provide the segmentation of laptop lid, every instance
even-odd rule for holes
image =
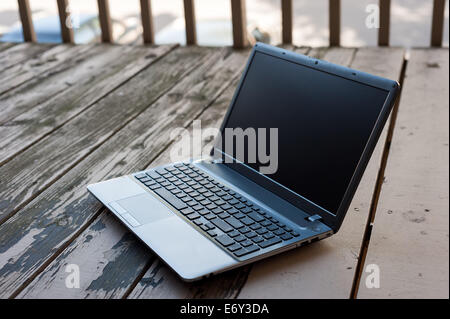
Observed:
[[[308,57],[258,42],[251,53],[242,77],[221,127],[221,135],[217,138],[212,152],[214,157],[220,157],[226,165],[311,215],[319,214],[328,226],[337,231],[341,224],[395,100],[399,86],[397,82]]]

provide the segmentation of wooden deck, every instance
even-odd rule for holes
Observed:
[[[222,48],[164,46],[64,45],[20,44],[16,45],[1,43],[0,52],[0,298],[315,298],[347,298],[352,295],[359,298],[449,297],[449,169],[449,78],[448,49],[413,49],[408,63],[404,63],[404,50],[399,48],[290,48],[299,52],[403,82],[403,90],[401,100],[384,131],[339,233],[333,237],[203,281],[189,284],[182,282],[112,216],[86,189],[87,184],[130,173],[167,162],[171,141],[168,134],[176,127],[189,127],[194,119],[200,119],[203,127],[219,125],[225,113],[249,52]],[[380,288],[367,289],[365,268],[371,263],[380,267]],[[80,268],[80,288],[66,288],[66,267],[74,263]]]

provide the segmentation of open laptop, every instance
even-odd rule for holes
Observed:
[[[397,82],[319,60],[258,42],[253,49],[222,125],[219,135],[209,157],[170,164],[90,185],[87,189],[105,205],[140,239],[183,279],[189,281],[196,280],[259,260],[272,255],[328,237],[338,231],[395,100],[399,89]]]

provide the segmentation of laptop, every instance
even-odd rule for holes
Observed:
[[[176,162],[90,185],[87,189],[100,201],[130,230],[184,280],[194,281],[329,237],[338,231],[399,91],[399,83],[393,81],[261,43],[256,43],[253,48],[244,71],[214,143],[208,156]]]

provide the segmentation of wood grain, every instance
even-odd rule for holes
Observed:
[[[369,273],[364,273],[359,288],[358,298],[449,298],[448,282],[449,278],[449,189],[448,185],[449,137],[449,100],[448,49],[425,50],[412,50],[408,64],[389,158],[387,164],[384,183],[380,198],[365,265],[377,264],[380,270],[380,288],[367,288],[366,283]]]
[[[126,163],[114,170],[120,170],[121,174],[144,168],[160,153],[165,150],[170,140],[168,133],[176,127],[186,126],[208,106],[227,85],[239,72],[234,68],[243,66],[243,62],[239,65],[231,66],[227,51],[217,51],[206,61],[199,61],[199,68],[183,80],[119,133],[132,137],[129,130],[135,131],[154,123],[155,127],[151,126],[143,136],[139,138],[131,145],[132,150],[125,154],[118,155],[117,151],[110,147],[115,153],[110,155],[115,157],[115,161],[124,161],[123,156],[126,156]],[[107,251],[89,256],[89,267],[97,270],[86,279],[86,284],[79,294],[83,296],[97,294],[98,287],[94,282],[110,281],[115,272],[122,271],[111,263],[102,263],[102,256],[109,253]],[[90,233],[93,237],[88,246],[81,247],[77,242],[72,245],[74,254],[82,254],[86,250],[96,250],[101,241],[111,248],[118,245],[125,233],[125,228],[121,226],[118,231],[106,226],[102,235],[90,226],[82,236]],[[131,254],[137,258],[128,259],[128,267],[142,272],[153,257],[146,248],[147,254],[139,253],[132,253],[133,250],[141,251],[142,245],[135,239],[122,254]],[[41,277],[47,279],[37,279],[35,289],[33,284],[23,293],[27,296],[37,295],[42,289],[41,283],[46,282],[46,286],[50,285],[55,286],[65,284],[51,276],[51,272],[44,271]],[[126,291],[125,287],[112,287],[108,293],[110,297],[122,297]],[[99,218],[105,226],[109,215],[104,210]],[[57,258],[54,263],[63,273],[61,266],[65,262],[63,258]],[[97,201],[92,210],[103,208]],[[126,281],[128,286],[132,284],[137,276]],[[104,165],[105,159],[99,157],[100,165]],[[116,143],[115,137],[106,143]],[[80,196],[87,197],[86,190]],[[111,241],[106,244],[104,240]],[[133,154],[137,157],[134,161]],[[121,258],[118,253],[116,258]]]
[[[124,83],[130,78],[152,63],[159,56],[158,52],[167,52],[174,46],[166,46],[156,47],[152,49],[147,47],[117,46],[100,45],[101,49],[100,54],[94,56],[81,67],[74,68],[68,89],[45,102],[38,107],[23,113],[0,126],[0,135],[4,138],[0,139],[0,164],[9,160],[24,149],[35,143],[65,123],[91,106],[107,94]]]
[[[0,113],[0,125],[29,110],[39,105],[47,102],[73,85],[78,80],[77,76],[82,76],[87,77],[88,72],[92,72],[94,66],[87,64],[95,55],[100,54],[103,50],[101,46],[91,45],[79,45],[76,58],[73,56],[59,64],[55,61],[50,62],[58,64],[43,73],[34,76],[17,87],[11,89],[0,96],[0,103],[2,111]],[[15,65],[11,70],[16,69],[20,73],[23,67]],[[8,73],[8,69],[4,72]],[[41,63],[37,62],[38,66]]]
[[[79,57],[91,46],[81,45],[77,46],[69,45],[58,45],[40,53],[37,55],[28,59],[22,63],[16,64],[5,70],[0,71],[0,78],[3,80],[0,83],[0,95],[1,95],[10,90],[19,86],[35,77],[51,70],[56,67],[61,67],[61,64],[66,63],[75,56]]]
[[[196,63],[194,71],[138,117],[127,125],[78,165],[21,211],[0,227],[9,228],[12,223],[21,223],[29,218],[23,216],[36,213],[35,207],[40,207],[39,212],[40,217],[35,216],[34,220],[43,220],[47,218],[56,219],[73,216],[74,220],[69,219],[67,225],[59,228],[51,237],[57,240],[53,243],[59,247],[61,243],[77,235],[76,230],[83,229],[89,225],[90,221],[103,206],[86,192],[85,185],[136,170],[141,169],[147,165],[149,161],[164,149],[169,142],[168,133],[175,128],[188,125],[194,117],[198,116],[223,89],[232,73],[230,68],[224,62],[218,63],[226,56],[227,50],[210,50],[214,53],[206,60],[199,58],[198,53],[209,49],[197,48],[186,51]],[[49,249],[39,249],[40,259],[40,265],[53,254]],[[6,281],[9,288],[5,289],[6,293],[19,286],[20,280],[16,279],[12,282]],[[38,265],[26,265],[31,267],[25,271],[12,275],[11,279],[16,276],[21,277],[26,272],[35,272]],[[50,198],[54,198],[63,205],[43,207],[41,203],[49,203]],[[39,224],[25,226],[27,228],[41,228]],[[143,97],[133,97],[132,103],[136,103]],[[182,65],[186,63],[186,59],[178,59],[177,62]],[[51,231],[51,227],[43,227],[42,231]],[[215,65],[223,65],[218,73]],[[119,104],[121,100],[117,95],[114,100]],[[132,97],[128,95],[121,98],[127,100]]]
[[[46,50],[48,50],[54,46],[53,44],[44,44],[26,43],[22,43],[10,47],[0,52],[0,70],[4,71],[13,66],[29,59],[35,56]]]

